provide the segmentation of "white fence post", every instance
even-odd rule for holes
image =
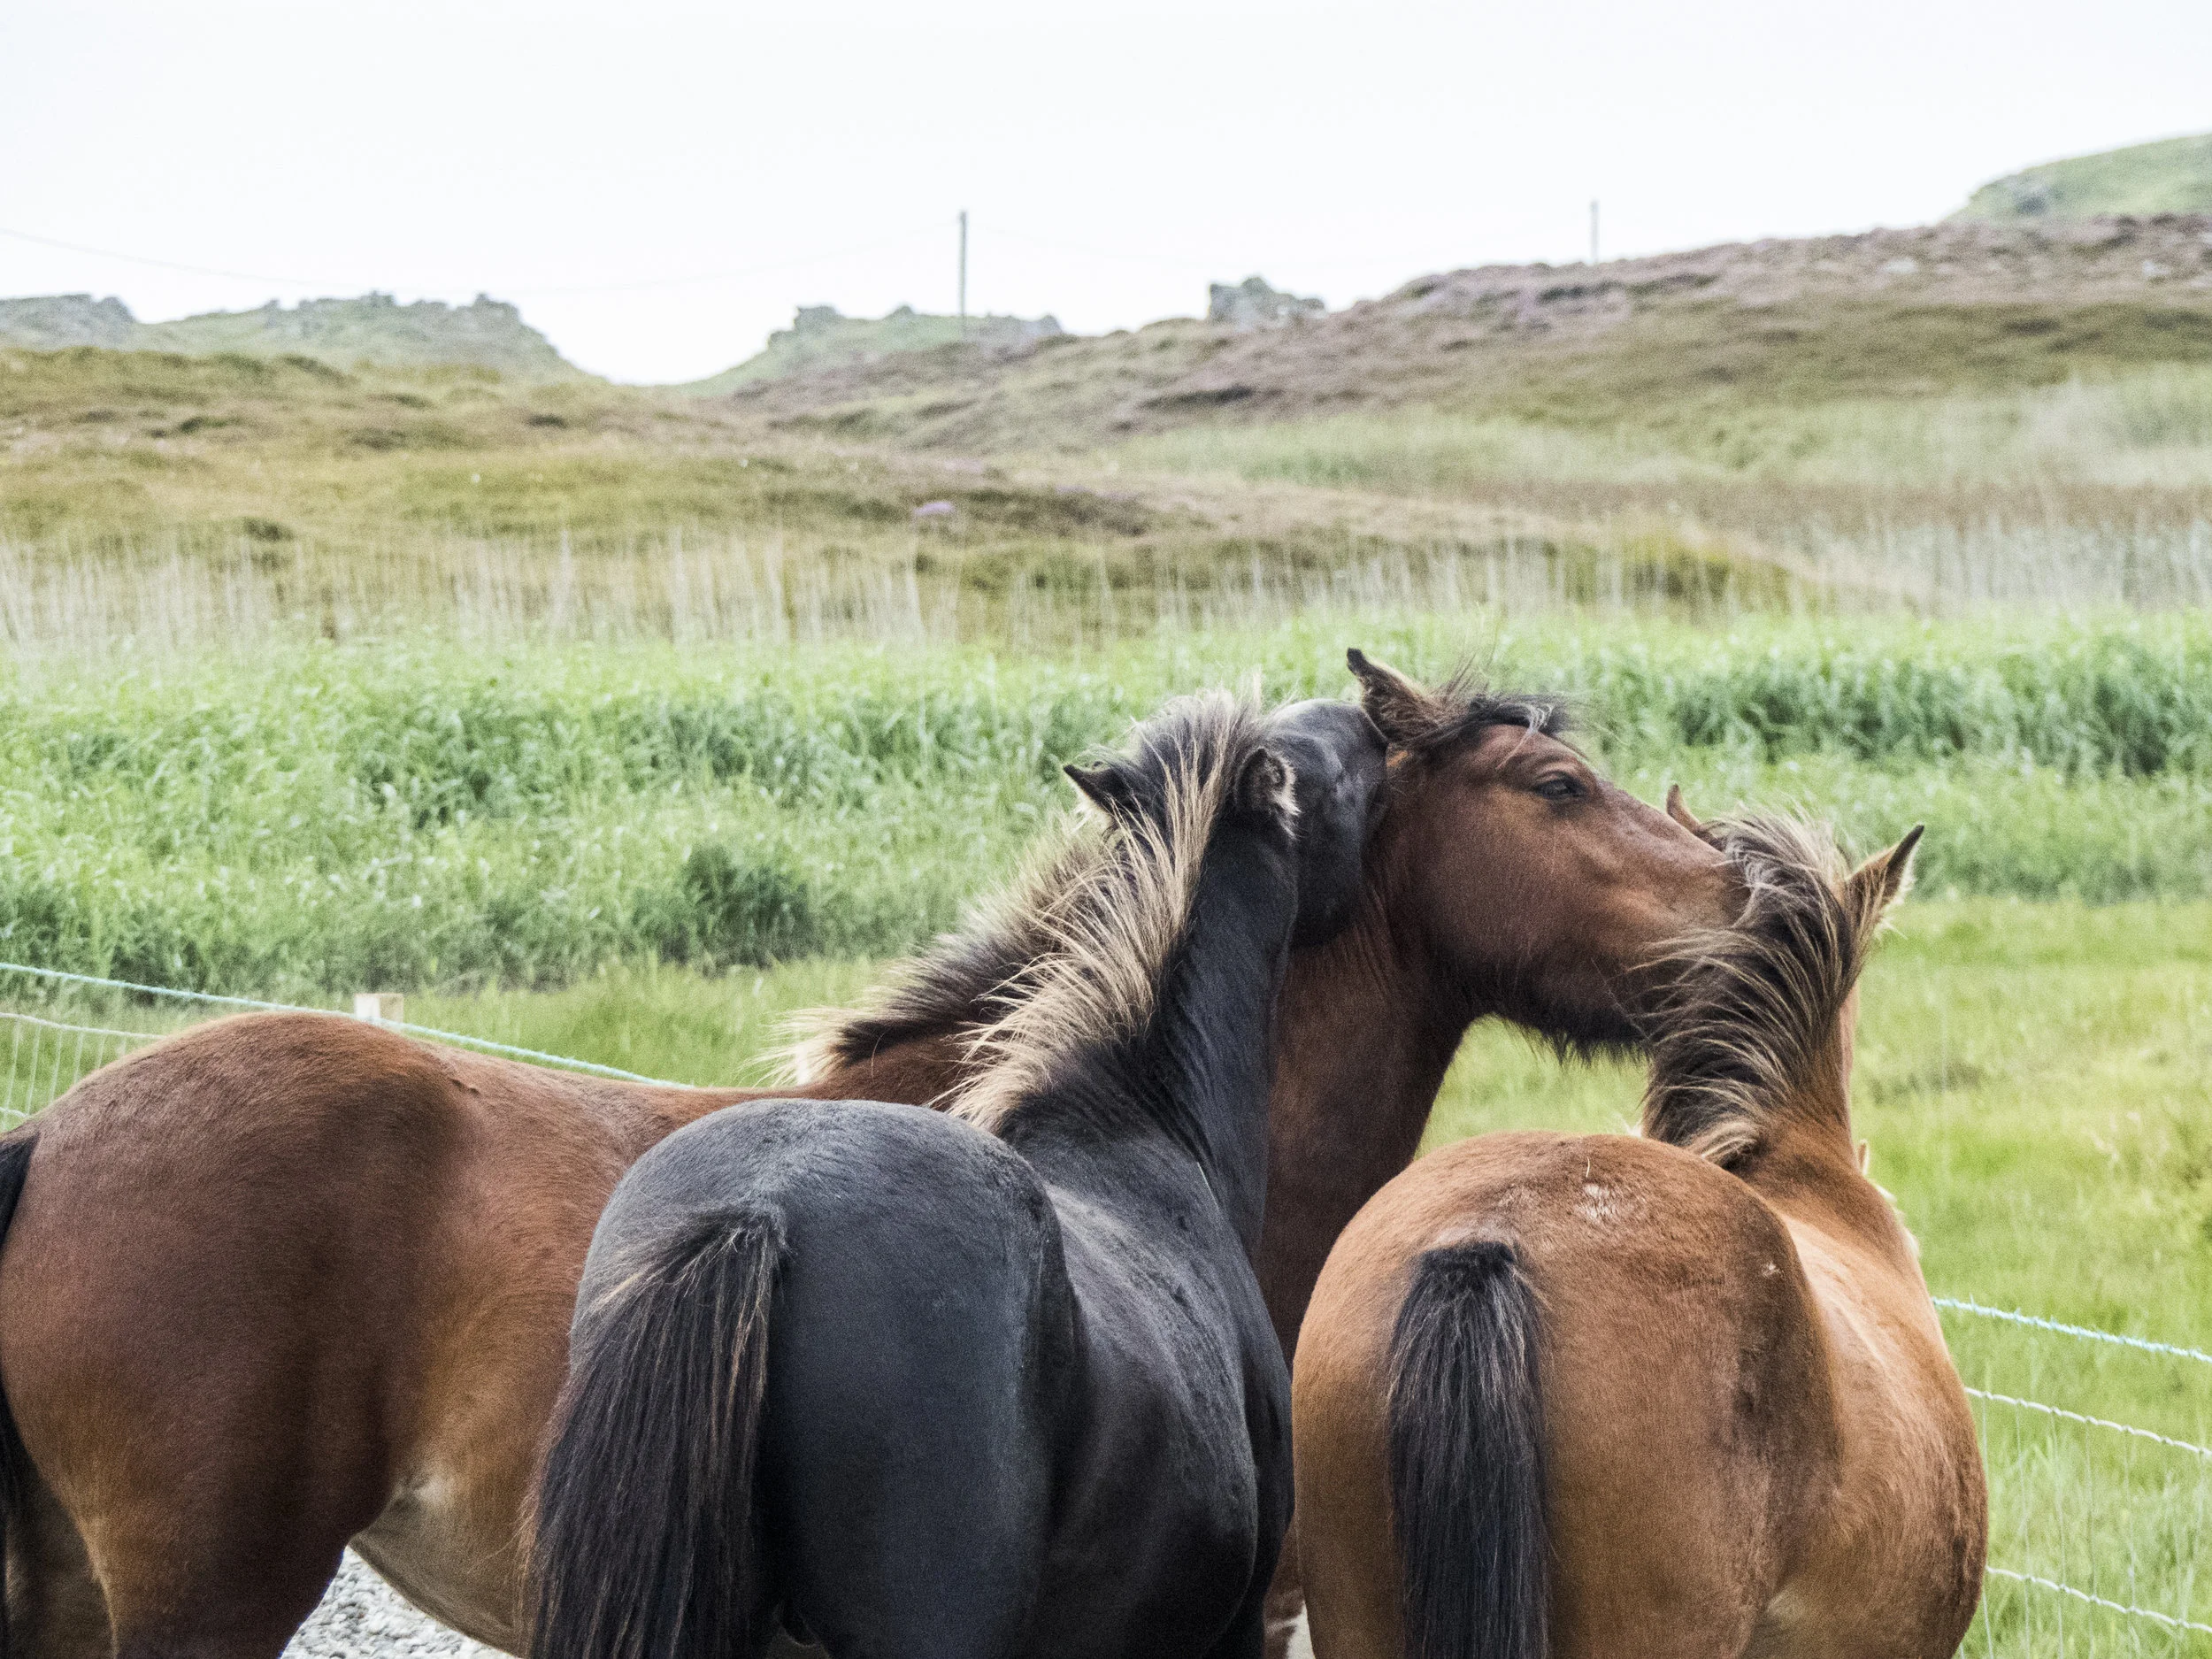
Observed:
[[[360,992],[354,995],[352,1001],[354,1018],[373,1023],[398,1024],[404,1022],[403,995],[396,993]]]

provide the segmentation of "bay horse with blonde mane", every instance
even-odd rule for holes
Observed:
[[[1906,883],[1918,832],[1847,875],[1825,835],[1794,824],[1747,819],[1715,832],[1750,889],[1740,923],[1692,937],[1657,1027],[1641,1137],[1499,1133],[1440,1149],[1385,1187],[1343,1233],[1317,1285],[1296,1362],[1294,1417],[1302,1561],[1317,1659],[1936,1659],[1956,1650],[1978,1603],[1988,1518],[1975,1425],[1906,1230],[1855,1153],[1847,1096],[1858,979],[1870,945]]]
[[[0,1145],[0,1386],[10,1650],[56,1659],[179,1654],[273,1659],[320,1596],[348,1541],[413,1602],[473,1638],[516,1652],[527,1644],[519,1540],[527,1489],[565,1366],[568,1323],[594,1223],[620,1174],[662,1138],[709,1112],[772,1091],[663,1088],[580,1077],[429,1046],[341,1017],[268,1013],[208,1023],[104,1067]],[[1563,740],[1553,704],[1457,682],[1430,690],[1354,654],[1363,707],[1392,744],[1387,795],[1352,926],[1331,944],[1294,949],[1283,993],[1259,1277],[1286,1352],[1321,1263],[1343,1223],[1410,1157],[1465,1027],[1496,1013],[1565,1043],[1631,1042],[1647,965],[1668,938],[1732,917],[1740,890],[1724,858],[1687,830],[1603,779]],[[1004,916],[984,915],[809,1046],[810,1077],[773,1094],[931,1103],[958,1087],[993,989],[1040,949]]]

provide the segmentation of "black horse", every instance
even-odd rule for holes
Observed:
[[[1133,754],[1070,773],[1104,819],[1056,891],[1031,894],[1043,951],[1006,985],[981,1042],[991,1064],[947,1113],[895,1105],[764,1102],[725,1110],[669,1137],[622,1179],[595,1234],[573,1325],[571,1375],[546,1457],[536,1531],[534,1659],[752,1659],[780,1628],[841,1658],[1260,1655],[1263,1601],[1289,1514],[1286,1371],[1248,1263],[1263,1211],[1273,1007],[1292,941],[1319,941],[1349,919],[1383,773],[1383,741],[1356,708],[1304,703],[1267,718],[1217,695],[1176,703],[1138,729]]]

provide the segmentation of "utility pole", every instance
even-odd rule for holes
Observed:
[[[968,212],[964,208],[958,214],[959,233],[957,304],[961,338],[964,341],[967,336],[967,297]]]
[[[1600,262],[1600,205],[1598,200],[1594,198],[1590,204],[1590,248],[1589,263],[1594,266]]]

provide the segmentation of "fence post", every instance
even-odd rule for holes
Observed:
[[[404,1023],[403,995],[396,993],[360,992],[353,995],[353,1013],[355,1018],[373,1023],[388,1024]]]

